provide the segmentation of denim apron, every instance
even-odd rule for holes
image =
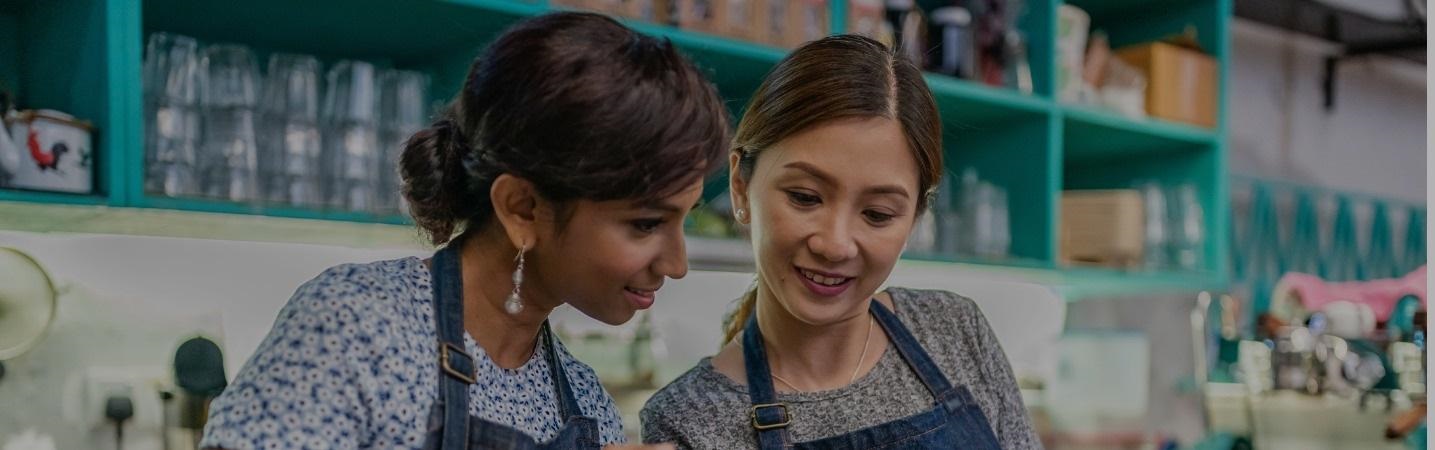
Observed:
[[[1000,449],[992,428],[966,386],[952,386],[915,338],[896,316],[878,301],[872,300],[869,310],[901,356],[935,398],[935,405],[931,410],[909,417],[818,440],[798,443],[793,442],[787,429],[793,419],[787,410],[787,405],[777,401],[762,336],[754,316],[746,323],[743,346],[749,394],[752,404],[749,415],[762,450],[790,449],[973,449],[977,450]]]
[[[582,415],[556,352],[551,330],[545,321],[539,335],[544,341],[545,357],[556,392],[564,424],[555,438],[541,444],[526,434],[510,426],[469,416],[469,386],[475,382],[476,361],[465,350],[463,335],[463,312],[462,285],[458,245],[451,244],[435,254],[430,268],[434,295],[434,311],[438,335],[439,397],[430,411],[425,450],[497,450],[501,449],[596,450],[600,448],[597,420]]]

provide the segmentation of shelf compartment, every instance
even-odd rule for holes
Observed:
[[[1055,258],[1056,239],[1055,228],[1057,207],[1053,193],[1057,191],[1060,166],[1052,150],[1056,132],[1051,115],[1027,116],[1000,124],[993,123],[980,127],[965,128],[951,125],[951,119],[944,116],[944,162],[953,192],[959,191],[962,173],[969,168],[975,169],[979,179],[989,182],[1007,191],[1012,258],[1051,261]]]
[[[1152,118],[1132,119],[1109,112],[1081,106],[1063,106],[1062,111],[1065,144],[1064,153],[1068,160],[1085,161],[1188,151],[1194,149],[1208,147],[1217,144],[1218,136],[1215,131],[1201,127]]]
[[[92,165],[94,193],[90,195],[54,194],[16,190],[0,191],[0,198],[9,200],[90,204],[116,204],[123,201],[122,171],[124,130],[115,123],[119,118],[116,106],[123,105],[122,91],[115,79],[112,48],[114,28],[109,20],[110,7],[105,0],[62,0],[44,1],[24,0],[0,4],[0,62],[0,89],[13,95],[17,107],[25,109],[51,109],[70,114],[95,126],[91,141],[97,154]]]

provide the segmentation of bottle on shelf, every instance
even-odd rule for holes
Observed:
[[[931,19],[935,30],[932,34],[933,40],[932,46],[938,50],[938,57],[932,62],[930,70],[958,78],[969,79],[973,78],[974,55],[973,38],[971,25],[972,19],[970,12],[965,8],[958,6],[949,6],[932,10]]]
[[[919,68],[927,67],[926,60],[926,21],[920,7],[916,5],[915,0],[886,0],[886,7],[887,20],[894,33],[895,48],[899,54],[907,58]]]

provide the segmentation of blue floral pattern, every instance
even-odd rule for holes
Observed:
[[[300,287],[279,314],[269,334],[222,395],[213,402],[201,447],[235,449],[422,449],[430,410],[438,396],[436,342],[430,272],[418,257],[333,267]],[[499,368],[466,332],[464,342],[477,364],[477,382],[470,389],[470,413],[476,417],[514,427],[542,442],[555,437],[562,423],[542,346],[520,369]],[[598,419],[603,445],[624,441],[621,419],[610,395],[602,388],[592,368],[574,359],[560,343],[555,343],[583,415]]]

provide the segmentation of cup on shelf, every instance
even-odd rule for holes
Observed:
[[[248,48],[239,45],[219,44],[206,47],[201,56],[201,97],[203,112],[203,142],[198,160],[202,196],[247,203],[257,198],[257,140],[255,130],[255,109],[257,104],[259,72],[254,54]]]
[[[990,182],[979,178],[975,169],[968,168],[963,171],[960,187],[957,216],[960,220],[959,233],[955,249],[958,254],[993,259],[1009,257],[1010,245],[1009,208],[1007,204],[1007,195],[1004,189]]]
[[[376,175],[378,183],[375,199],[375,212],[394,213],[407,209],[399,192],[398,162],[405,143],[410,136],[424,127],[427,115],[426,110],[429,80],[423,73],[399,70],[386,70],[379,74],[379,137],[381,144],[379,171]]]
[[[321,154],[321,185],[325,206],[332,208],[353,211],[373,211],[380,160],[377,123],[376,69],[368,62],[344,60],[335,64],[326,74],[326,91],[321,112],[321,123],[323,147]]]
[[[320,64],[313,56],[279,53],[270,56],[260,103],[260,150],[258,162],[261,193],[266,203],[287,204],[303,207],[316,207],[322,205],[319,187],[319,158],[323,146],[319,126],[319,88]]]
[[[1194,184],[1185,183],[1175,187],[1168,196],[1168,205],[1170,209],[1169,241],[1172,266],[1182,270],[1199,270],[1203,265],[1205,235],[1204,224],[1204,214],[1200,201],[1198,191]]]
[[[1160,184],[1154,181],[1149,181],[1138,184],[1142,195],[1145,220],[1145,228],[1143,264],[1146,269],[1153,270],[1167,269],[1170,265],[1168,249],[1169,237],[1167,222],[1167,212],[1166,199]]]
[[[167,33],[153,33],[146,44],[142,73],[145,130],[145,175],[144,184],[146,192],[171,197],[197,195],[200,191],[196,172],[201,134],[201,116],[199,106],[199,91],[201,80],[199,49],[196,39]]]

